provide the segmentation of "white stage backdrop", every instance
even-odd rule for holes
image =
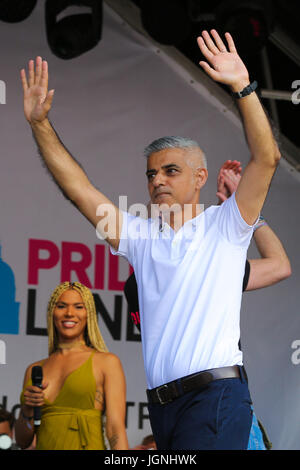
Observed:
[[[109,349],[121,357],[127,380],[127,423],[130,446],[138,444],[144,436],[151,432],[146,405],[145,382],[140,336],[128,320],[126,299],[123,294],[123,286],[129,272],[128,263],[110,255],[107,246],[97,238],[93,228],[61,194],[42,166],[28,126],[23,117],[21,88],[19,71],[29,59],[41,55],[50,63],[50,87],[56,90],[51,119],[66,146],[81,163],[94,183],[117,204],[119,195],[128,195],[128,206],[136,202],[148,202],[143,148],[155,138],[165,135],[184,135],[198,140],[207,154],[210,177],[202,196],[202,202],[208,205],[215,203],[216,179],[218,169],[225,159],[239,159],[246,165],[248,153],[239,121],[201,86],[190,83],[180,68],[158,53],[154,46],[134,32],[106,6],[102,40],[96,48],[78,58],[68,61],[60,60],[51,53],[46,40],[44,17],[44,2],[39,2],[33,13],[25,22],[14,24],[0,23],[1,60],[0,79],[6,84],[6,99],[1,98],[1,169],[0,286],[1,294],[0,317],[0,404],[11,411],[18,404],[25,368],[34,361],[47,356],[46,319],[46,305],[51,291],[62,280],[81,281],[90,287],[98,300],[99,323]],[[276,286],[245,294],[242,307],[242,342],[255,410],[268,432],[275,449],[299,449],[300,389],[299,249],[300,231],[299,209],[300,191],[299,181],[282,162],[274,179],[263,213],[283,242],[291,260],[293,271],[292,277]],[[250,248],[250,256],[257,256],[256,249]]]

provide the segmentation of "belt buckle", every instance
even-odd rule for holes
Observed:
[[[166,401],[164,401],[161,397],[159,392],[164,389],[168,389],[168,385],[164,384],[164,385],[157,387],[156,392],[158,399],[160,404],[163,405],[172,401],[172,399],[170,399]]]

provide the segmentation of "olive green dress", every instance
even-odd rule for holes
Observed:
[[[92,362],[93,352],[88,359],[78,368],[68,375],[56,399],[52,402],[46,400],[42,408],[42,419],[37,434],[36,450],[105,450],[102,425],[102,415],[101,411],[94,408],[94,403],[96,391],[96,384],[93,372]],[[24,404],[24,394],[25,388],[32,384],[31,378],[26,384],[21,395],[21,404]]]

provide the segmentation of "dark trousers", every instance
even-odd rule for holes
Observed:
[[[212,381],[205,389],[189,392],[169,403],[164,405],[158,404],[149,404],[149,417],[158,450],[240,450],[247,449],[252,419],[251,400],[247,384],[241,370],[241,378],[224,379]]]

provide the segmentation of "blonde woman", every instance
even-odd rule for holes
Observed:
[[[49,301],[47,318],[48,322],[49,358],[30,364],[25,373],[23,390],[21,396],[21,410],[16,425],[16,441],[23,449],[30,445],[34,437],[33,411],[36,406],[42,407],[42,415],[41,424],[37,431],[37,450],[77,450],[81,449],[92,450],[105,449],[102,421],[104,410],[106,415],[106,433],[111,449],[128,449],[128,442],[125,429],[126,387],[124,374],[121,363],[117,356],[108,352],[98,326],[94,301],[91,291],[82,284],[65,282],[56,287]],[[31,370],[34,365],[42,365],[43,373],[42,390],[32,385]]]

